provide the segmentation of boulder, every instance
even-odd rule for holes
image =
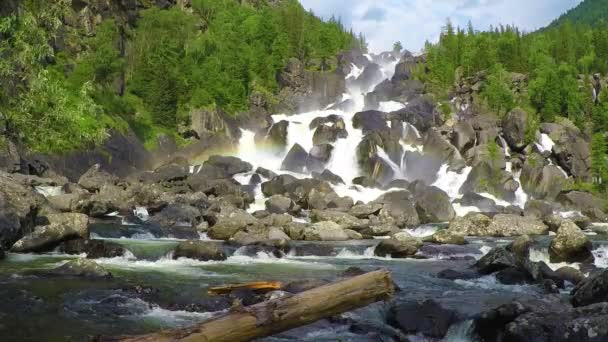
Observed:
[[[564,171],[576,178],[586,180],[590,180],[592,175],[591,170],[592,165],[591,150],[590,145],[580,133],[575,133],[573,130],[569,130],[556,140],[554,140],[555,144],[553,147],[553,154],[556,158],[557,165],[558,165],[564,169]]]
[[[473,167],[466,180],[461,187],[459,191],[461,193],[475,192],[476,193],[489,193],[499,198],[510,202],[511,201],[515,200],[515,193],[519,187],[519,185],[514,179],[512,174],[504,170],[495,168],[491,165],[487,163],[479,163]]]
[[[61,242],[76,238],[88,239],[89,235],[88,225],[89,219],[86,215],[73,213],[62,213],[60,214],[51,214],[47,216],[48,221],[47,225],[37,227],[31,234],[27,235],[18,241],[12,246],[11,251],[19,253],[38,252],[48,251],[58,246]]]
[[[306,166],[308,158],[308,153],[298,144],[294,144],[285,157],[281,165],[281,170],[289,171],[293,172],[304,173],[306,169]]]
[[[427,155],[435,157],[445,163],[449,164],[451,170],[456,171],[460,171],[466,166],[466,162],[456,147],[451,144],[445,139],[441,135],[437,129],[431,129],[426,134],[423,144],[423,152]]]
[[[349,210],[349,214],[358,218],[362,219],[367,218],[371,215],[378,214],[384,206],[383,204],[371,202],[367,204],[359,204],[354,206]]]
[[[536,199],[546,199],[551,200],[555,199],[567,183],[567,176],[556,165],[545,165],[545,161],[543,157],[537,154],[531,154],[526,160],[523,166],[520,180],[523,188],[526,193]]]
[[[603,303],[581,308],[573,308],[558,302],[553,302],[545,300],[534,300],[527,302],[519,301],[501,305],[481,314],[473,322],[473,332],[483,341],[511,341],[515,342],[534,341],[553,341],[557,342],[580,341],[591,342],[608,340],[608,303]]]
[[[588,214],[591,219],[596,222],[602,222],[606,221],[607,217],[603,211],[604,205],[604,200],[590,193],[581,191],[564,191],[557,196],[556,201],[558,202],[568,209],[578,210],[585,214]]]
[[[322,144],[314,146],[310,151],[308,158],[306,162],[307,169],[312,172],[320,172],[324,170],[326,165],[329,161],[331,157],[333,149],[333,146],[329,144]]]
[[[591,242],[588,238],[575,223],[570,220],[563,220],[559,228],[555,237],[551,242],[549,249],[549,253],[551,262],[593,262],[592,246]]]
[[[504,247],[496,247],[491,250],[484,256],[478,260],[475,266],[480,273],[485,274],[489,274],[506,269],[511,268],[518,268],[518,263],[516,257]]]
[[[416,204],[415,205],[421,223],[435,223],[448,222],[456,216],[450,198],[445,192],[438,188],[433,186],[428,186],[419,181],[411,184],[409,188],[415,199]]]
[[[526,202],[524,209],[524,216],[529,217],[540,219],[544,221],[553,214],[554,211],[553,204],[549,202],[540,200],[533,200],[531,199]]]
[[[347,213],[339,211],[333,210],[312,210],[310,217],[312,222],[319,222],[330,221],[336,223],[344,229],[359,230],[365,228],[369,223],[365,220],[361,220]]]
[[[280,195],[274,195],[268,199],[265,203],[266,209],[269,213],[280,214],[291,212],[295,208],[295,204],[290,198]]]
[[[280,150],[284,150],[287,144],[289,123],[288,121],[282,120],[272,125],[265,139],[265,143],[269,144],[273,148]]]
[[[277,174],[272,171],[262,167],[258,167],[255,172],[263,177],[267,179],[271,179],[277,176]]]
[[[475,130],[471,124],[467,121],[459,121],[454,127],[451,136],[450,142],[462,153],[466,152],[466,151],[474,146],[477,139]]]
[[[448,229],[443,229],[438,231],[430,237],[429,236],[429,241],[440,244],[463,245],[467,244],[464,234]]]
[[[519,152],[523,151],[527,145],[526,138],[526,134],[528,123],[528,114],[524,111],[520,109],[514,109],[505,116],[502,122],[503,136],[512,150]]]
[[[346,138],[348,135],[347,131],[343,128],[338,127],[335,125],[330,126],[323,124],[317,127],[313,135],[312,141],[314,145],[331,144],[335,142],[341,138]]]
[[[104,268],[91,260],[80,258],[75,260],[69,261],[58,267],[44,272],[42,273],[50,276],[73,277],[78,277],[98,279],[108,279],[112,278],[112,274]]]
[[[386,113],[374,110],[369,110],[367,111],[359,112],[354,115],[352,121],[353,128],[362,130],[364,134],[366,134],[377,131],[387,130],[388,126],[386,120]]]
[[[173,253],[173,259],[186,258],[204,261],[214,260],[219,261],[225,260],[226,256],[221,247],[217,243],[206,241],[184,241],[177,245]]]
[[[506,248],[509,252],[513,253],[519,260],[524,260],[529,258],[530,250],[534,242],[528,235],[523,235],[518,237],[509,244]]]
[[[159,167],[152,172],[143,173],[140,177],[140,181],[147,183],[166,183],[185,180],[189,174],[188,166],[171,163]]]
[[[390,308],[388,312],[387,320],[389,324],[399,329],[406,334],[419,336],[420,334],[427,337],[440,339],[444,338],[451,326],[460,321],[457,312],[443,307],[438,303],[431,299],[421,301],[394,303]]]
[[[199,224],[202,219],[202,215],[199,209],[193,206],[187,204],[173,203],[166,206],[159,212],[151,217],[146,223],[156,224],[165,229],[178,226],[194,228]]]
[[[326,169],[322,171],[324,172],[319,173],[315,172],[312,173],[313,178],[325,181],[335,185],[344,184],[345,184],[342,178],[339,176]]]
[[[370,237],[379,236],[390,236],[397,233],[401,231],[396,225],[388,223],[384,224],[374,225],[360,230],[360,233],[365,236],[372,236]]]
[[[207,159],[207,161],[203,164],[207,167],[211,167],[222,170],[225,174],[225,178],[231,177],[237,174],[252,171],[253,168],[251,164],[240,159],[236,157],[228,156],[213,155]]]
[[[87,259],[112,258],[122,256],[128,251],[120,244],[115,242],[104,240],[74,239],[63,242],[59,247],[59,251],[66,254],[77,255],[85,253],[87,258]]]
[[[101,164],[95,164],[78,179],[78,185],[92,192],[99,191],[103,185],[116,185],[118,182],[118,178],[101,169]]]
[[[576,285],[580,283],[586,279],[585,275],[579,270],[575,268],[568,266],[563,266],[556,270],[555,272],[560,278],[573,284]]]
[[[602,302],[608,302],[608,268],[595,274],[580,282],[571,292],[571,302],[576,307],[589,305]]]
[[[344,241],[349,240],[349,236],[342,226],[334,222],[328,221],[323,221],[315,223],[309,227],[304,229],[304,240],[311,241]]]
[[[410,227],[420,224],[420,219],[410,192],[406,191],[394,191],[383,194],[372,203],[382,204],[383,208],[379,213],[379,217],[383,220],[391,221],[401,227]]]
[[[479,236],[485,236],[504,237],[526,235],[543,235],[547,234],[549,229],[542,221],[532,218],[509,214],[497,214],[492,220],[492,221],[488,227],[480,232]]]
[[[232,208],[221,211],[217,218],[217,222],[212,226],[209,229],[207,233],[210,238],[220,240],[228,240],[238,232],[244,230],[247,226],[255,224],[257,220],[250,214],[245,211],[246,210]]]
[[[375,247],[374,252],[375,256],[385,257],[390,256],[394,258],[403,258],[412,256],[416,254],[418,250],[423,244],[422,240],[411,235],[405,232],[395,233],[390,239],[383,240]]]
[[[482,214],[476,213],[470,213],[462,217],[458,217],[452,220],[449,225],[449,230],[462,234],[469,236],[482,236],[487,231],[487,227],[491,224],[492,220],[487,216]]]
[[[17,181],[14,176],[6,173],[0,172],[0,249],[9,249],[18,240],[33,230],[37,213],[44,203],[44,198],[29,186],[26,186]]]
[[[474,207],[478,208],[480,212],[485,213],[494,213],[498,212],[500,208],[493,199],[488,198],[478,194],[474,192],[466,192],[461,198],[455,201],[455,203],[458,203],[462,206],[470,207]]]

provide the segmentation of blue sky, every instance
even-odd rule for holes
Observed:
[[[427,40],[435,41],[438,36],[448,17],[456,25],[465,27],[469,19],[477,29],[487,29],[490,25],[503,24],[513,24],[527,31],[531,31],[546,25],[568,9],[578,5],[582,0],[299,0],[306,9],[312,9],[317,15],[327,18],[333,14],[341,18],[344,24],[357,32],[363,32],[368,39],[371,50],[377,52],[391,48],[393,43],[398,40],[402,42],[405,48],[412,51],[419,51]]]

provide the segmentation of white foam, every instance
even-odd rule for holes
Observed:
[[[415,237],[423,238],[426,237],[431,236],[436,233],[439,228],[437,226],[429,225],[424,225],[411,229],[405,229],[406,232]]]
[[[542,133],[540,137],[540,141],[536,144],[540,151],[544,153],[545,152],[551,152],[555,144],[553,140],[546,134]]]
[[[351,63],[351,69],[349,74],[345,77],[347,80],[350,79],[356,79],[360,76],[363,71],[363,68],[359,68],[358,66],[353,63]]]
[[[569,263],[565,262],[557,263],[552,263],[550,260],[549,254],[547,249],[541,249],[531,248],[530,251],[529,259],[534,262],[543,262],[547,264],[552,270],[556,270],[562,267],[568,266],[577,269],[581,268],[579,263]]]
[[[379,111],[388,113],[400,110],[401,109],[405,108],[405,106],[403,103],[395,101],[384,101],[379,103]]]
[[[608,245],[603,245],[592,251],[592,252],[594,256],[595,260],[594,264],[599,268],[608,268]]]
[[[39,193],[45,197],[57,196],[65,194],[61,186],[35,186],[35,190]]]
[[[133,211],[134,215],[143,221],[147,221],[149,217],[149,214],[146,207],[137,206]]]
[[[444,163],[439,170],[437,179],[433,185],[445,191],[452,200],[458,198],[460,195],[459,191],[462,186],[465,182],[468,176],[472,169],[472,167],[467,167],[463,169],[460,173],[449,170],[449,165]]]
[[[535,286],[529,285],[509,285],[501,284],[494,275],[488,275],[476,279],[466,280],[458,279],[453,282],[460,285],[466,288],[480,288],[486,290],[495,290],[512,292],[517,293],[528,293],[533,292],[536,290]]]

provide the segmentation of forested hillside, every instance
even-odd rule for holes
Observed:
[[[92,1],[85,7],[78,1],[25,0],[20,2],[8,1],[0,8],[4,15],[0,19],[0,112],[6,121],[8,135],[34,151],[57,152],[85,148],[105,140],[110,129],[125,130],[130,126],[144,141],[151,142],[160,131],[175,136],[178,125],[186,124],[190,110],[216,108],[232,116],[246,115],[251,94],[257,94],[269,102],[277,89],[276,75],[292,56],[300,59],[307,67],[322,71],[332,68],[329,57],[344,49],[364,45],[363,39],[345,31],[341,24],[334,19],[324,22],[302,8],[297,0],[271,1],[200,0],[174,2],[170,5],[158,6],[150,1],[130,1],[132,6],[105,1]]]
[[[549,28],[559,27],[567,21],[579,24],[584,24],[592,26],[596,26],[600,24],[608,18],[608,0],[585,0],[576,7],[568,11],[550,24]]]
[[[606,183],[601,179],[608,179],[608,168],[606,162],[606,140],[605,133],[608,129],[608,102],[606,92],[601,92],[603,81],[599,79],[608,71],[608,28],[607,24],[598,24],[595,28],[566,21],[562,25],[539,32],[526,34],[511,26],[502,26],[483,32],[475,31],[471,25],[465,29],[454,27],[448,22],[438,43],[425,46],[428,52],[426,70],[419,70],[418,77],[426,82],[428,90],[440,95],[447,100],[450,92],[464,80],[479,79],[485,80],[479,92],[474,112],[489,112],[501,117],[517,106],[529,113],[529,140],[535,139],[534,133],[541,122],[562,122],[567,119],[576,125],[592,142],[592,169],[597,188],[604,189]]]

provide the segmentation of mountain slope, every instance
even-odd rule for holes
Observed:
[[[585,0],[574,8],[568,11],[550,24],[547,28],[553,28],[562,25],[564,22],[569,21],[573,23],[594,26],[598,25],[603,20],[608,20],[608,0]]]

